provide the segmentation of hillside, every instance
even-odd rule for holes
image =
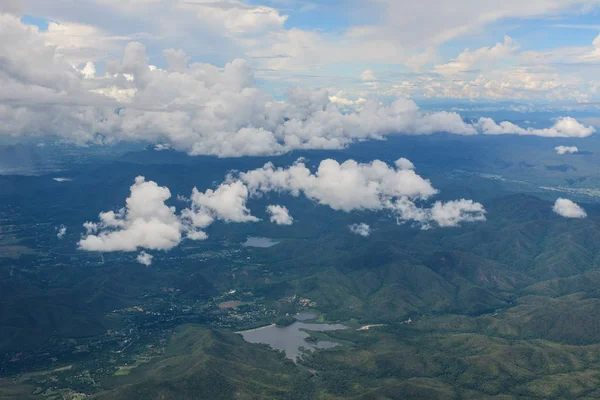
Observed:
[[[201,399],[280,399],[284,398],[295,399],[309,398],[315,387],[310,381],[310,373],[301,370],[295,364],[278,353],[272,351],[265,346],[251,345],[247,343],[238,335],[227,332],[214,331],[200,326],[187,325],[177,329],[164,354],[150,364],[139,367],[128,376],[114,378],[107,384],[116,388],[96,396],[97,400],[120,399],[174,400]]]

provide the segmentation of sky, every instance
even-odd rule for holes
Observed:
[[[545,0],[529,1],[432,0],[410,1],[388,0],[244,0],[3,0],[0,4],[0,85],[0,135],[15,137],[55,136],[76,144],[109,144],[124,141],[147,141],[164,148],[220,157],[277,154],[297,149],[342,148],[357,140],[382,138],[390,134],[429,134],[441,131],[462,135],[483,134],[522,134],[559,137],[587,137],[596,131],[589,121],[578,121],[568,116],[568,107],[583,105],[594,108],[600,100],[600,80],[597,73],[600,56],[600,0]],[[429,113],[418,106],[433,101],[495,105],[500,110],[518,102],[532,109],[553,107],[566,109],[561,117],[538,129],[485,118],[473,121],[464,118],[453,108]]]
[[[5,8],[20,11],[22,22],[39,27],[48,42],[57,46],[74,63],[94,62],[97,71],[104,70],[107,59],[121,57],[127,41],[138,41],[146,47],[150,64],[165,68],[168,64],[161,52],[166,48],[182,49],[190,62],[204,62],[219,66],[238,58],[247,60],[261,82],[272,94],[281,95],[291,85],[327,89],[355,99],[368,96],[390,96],[469,98],[539,101],[568,100],[576,102],[597,100],[599,80],[594,76],[600,57],[598,1],[561,0],[521,1],[426,0],[417,2],[390,0],[311,1],[281,0],[248,1],[198,0],[86,0],[80,1],[9,0]]]

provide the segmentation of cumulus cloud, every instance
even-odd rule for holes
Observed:
[[[437,223],[441,227],[456,227],[462,222],[468,222],[485,221],[485,214],[486,212],[482,204],[474,202],[471,200],[460,199],[460,200],[451,201],[444,203],[437,201],[431,209],[431,219]]]
[[[143,44],[131,42],[125,48],[123,59],[107,66],[107,74],[90,79],[93,74],[90,65],[82,72],[65,63],[54,47],[47,46],[36,30],[24,27],[19,21],[9,16],[2,16],[13,28],[21,31],[22,43],[14,43],[6,52],[7,62],[0,66],[5,74],[0,74],[0,81],[17,105],[4,104],[0,110],[0,133],[13,135],[32,134],[57,134],[76,143],[112,143],[122,140],[143,140],[161,144],[196,155],[236,156],[278,154],[297,149],[339,149],[357,140],[377,138],[396,133],[423,134],[444,131],[460,134],[475,134],[474,127],[464,122],[458,114],[442,112],[433,113],[423,112],[411,100],[399,99],[389,105],[374,100],[366,101],[360,112],[344,114],[330,99],[327,91],[310,91],[298,88],[289,91],[287,102],[280,102],[254,86],[254,76],[247,62],[238,59],[220,68],[208,64],[177,62],[173,58],[185,58],[180,52],[169,52],[170,69],[151,68]],[[17,57],[17,47],[31,49],[26,56]]]
[[[587,214],[584,209],[574,202],[568,199],[562,198],[558,198],[555,203],[553,207],[553,211],[557,214],[563,217],[568,218],[586,218]]]
[[[549,137],[587,137],[596,132],[594,126],[586,126],[582,124],[575,119],[570,117],[560,117],[552,127],[543,129],[526,128],[522,128],[512,123],[506,121],[498,124],[489,118],[480,118],[479,125],[484,134],[507,134],[530,135]]]
[[[126,206],[116,211],[100,212],[98,222],[85,222],[83,226],[86,233],[79,243],[79,248],[88,251],[135,251],[141,248],[155,250],[168,250],[176,246],[185,238],[192,240],[205,240],[209,236],[202,230],[217,220],[227,222],[255,222],[259,219],[253,216],[245,205],[249,195],[247,187],[240,181],[222,183],[217,189],[207,189],[204,193],[194,188],[189,199],[190,206],[178,213],[175,207],[170,207],[165,202],[172,197],[168,187],[162,187],[152,181],[147,181],[140,175],[131,187],[129,196],[126,200]]]
[[[203,214],[208,215],[214,219],[219,219],[228,222],[256,222],[259,218],[252,216],[246,206],[246,202],[249,195],[248,190],[244,184],[238,180],[234,182],[221,184],[216,190],[209,189],[203,193],[194,188],[191,199],[193,206]]]
[[[270,221],[279,225],[292,225],[294,220],[293,217],[290,216],[289,211],[285,206],[277,205],[270,205],[267,207],[267,211],[270,215]]]
[[[154,146],[154,150],[156,151],[160,151],[171,150],[171,146],[168,144],[157,144]]]
[[[355,224],[349,225],[349,231],[353,233],[364,237],[368,237],[371,233],[371,229],[369,225],[365,223],[361,223],[359,224]]]
[[[146,181],[144,177],[138,176],[130,189],[130,195],[126,200],[126,207],[122,208],[116,212],[112,211],[100,213],[98,223],[88,222],[84,225],[88,234],[79,241],[79,248],[83,250],[108,252],[113,251],[135,251],[140,248],[159,250],[168,250],[178,245],[182,237],[182,224],[177,215],[174,207],[169,207],[164,203],[172,196],[168,188],[159,186],[154,181]]]
[[[193,189],[191,197],[191,206],[182,211],[182,219],[187,229],[187,237],[196,240],[202,240],[207,238],[207,234],[201,230],[209,226],[217,219],[228,223],[233,222],[241,223],[244,222],[256,222],[259,218],[252,216],[246,205],[249,194],[248,188],[241,181],[235,181],[221,184],[216,190],[208,189],[204,192],[200,192],[197,188]]]
[[[359,210],[389,210],[396,215],[399,223],[410,221],[420,224],[424,228],[430,228],[432,223],[442,227],[458,226],[462,222],[485,221],[485,210],[482,204],[465,199],[444,203],[437,201],[431,209],[418,206],[417,201],[425,201],[438,193],[429,180],[423,178],[416,173],[410,160],[400,159],[395,162],[396,168],[378,160],[363,164],[350,159],[340,164],[334,160],[328,159],[321,162],[315,172],[311,172],[301,160],[287,168],[277,168],[269,162],[262,168],[242,173],[238,176],[247,186],[252,194],[259,195],[269,192],[289,193],[294,196],[304,194],[307,198],[337,210],[348,212]]]
[[[433,224],[443,228],[457,226],[462,222],[485,221],[485,208],[479,203],[463,199],[444,203],[437,201],[429,208],[422,204],[438,193],[429,180],[418,175],[413,164],[408,159],[400,158],[393,167],[379,160],[361,164],[351,159],[341,163],[331,159],[323,160],[314,173],[300,159],[288,168],[276,168],[271,162],[258,169],[230,174],[216,189],[207,189],[203,192],[193,188],[188,207],[179,212],[165,203],[172,197],[169,189],[138,175],[132,186],[124,208],[100,213],[98,222],[84,222],[85,234],[79,243],[79,248],[88,251],[136,251],[140,249],[159,250],[168,250],[176,246],[183,240],[205,240],[209,235],[203,230],[218,220],[228,223],[243,223],[259,221],[246,206],[250,197],[259,197],[270,192],[288,193],[294,196],[304,195],[309,199],[334,209],[349,212],[360,210],[387,211],[395,215],[399,224],[410,220],[425,229],[431,228]],[[271,222],[281,225],[291,225],[294,221],[285,205],[271,205],[267,207]],[[366,232],[363,226],[359,232]]]
[[[136,259],[138,263],[148,266],[150,266],[152,263],[154,257],[150,254],[149,254],[144,251],[143,251],[139,253]]]
[[[556,146],[555,149],[556,153],[560,155],[578,153],[579,151],[578,147],[574,146]]]
[[[396,167],[400,170],[414,170],[415,168],[414,164],[409,160],[405,158],[399,158],[395,163]]]
[[[94,63],[88,61],[85,66],[81,70],[83,77],[87,79],[91,79],[95,77],[96,75],[96,68]]]
[[[421,208],[408,198],[404,197],[399,199],[394,203],[392,209],[398,214],[398,223],[409,221],[420,223],[423,229],[430,229],[433,223],[442,228],[453,227],[458,227],[463,222],[480,222],[486,220],[486,211],[482,204],[469,200],[463,199],[451,201],[445,203],[438,201],[430,208]]]
[[[365,70],[361,73],[360,77],[362,81],[376,81],[377,79],[373,71],[374,70],[368,69],[366,70]]]
[[[58,239],[63,239],[63,238],[66,234],[67,228],[63,225],[61,225],[58,229],[57,234],[58,235],[56,235]]]
[[[366,102],[365,98],[360,97],[356,99],[350,99],[345,97],[341,91],[337,93],[329,96],[329,100],[334,104],[338,106],[343,110],[352,110],[357,108],[361,106]]]
[[[316,172],[312,173],[303,162],[298,162],[288,168],[276,168],[273,164],[269,163],[262,168],[240,174],[240,178],[253,193],[278,192],[288,192],[295,196],[302,193],[310,199],[329,206],[334,209],[349,212],[355,210],[379,210],[385,208],[387,204],[397,197],[406,196],[412,198],[425,199],[437,193],[429,181],[418,175],[413,169],[396,169],[379,160],[375,160],[370,163],[363,164],[350,160],[340,163],[331,159],[321,161]]]
[[[49,46],[46,37],[35,28],[25,25],[17,18],[8,14],[0,14],[0,85],[4,90],[0,92],[0,135],[55,135],[78,144],[100,144],[124,141],[147,141],[195,155],[238,156],[279,154],[298,149],[339,149],[359,140],[378,139],[395,134],[428,134],[439,132],[467,135],[482,133],[504,133],[537,134],[545,136],[586,136],[595,131],[571,118],[562,118],[553,127],[543,130],[524,129],[507,122],[497,123],[485,118],[476,123],[467,123],[455,112],[424,112],[411,100],[400,98],[388,104],[375,99],[361,100],[356,111],[346,112],[343,99],[324,90],[290,89],[286,101],[279,101],[255,86],[253,72],[248,62],[238,59],[219,68],[209,64],[191,62],[182,50],[166,49],[164,55],[169,65],[165,70],[151,65],[142,43],[132,42],[125,46],[122,59],[106,62],[106,73],[100,76],[92,62],[79,69],[73,67],[60,46]]]

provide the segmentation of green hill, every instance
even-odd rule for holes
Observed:
[[[130,375],[115,378],[107,384],[116,388],[93,398],[100,400],[117,399],[129,400],[140,399],[148,400],[157,399],[165,400],[172,399],[182,400],[190,399],[280,399],[284,398],[299,399],[313,392],[315,387],[310,381],[310,374],[299,369],[296,365],[281,354],[270,350],[265,346],[248,344],[238,335],[228,332],[216,331],[199,326],[188,325],[178,328],[164,355],[150,364],[135,369]]]

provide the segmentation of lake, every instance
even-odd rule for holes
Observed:
[[[239,332],[247,342],[267,344],[276,349],[286,351],[286,357],[294,361],[301,354],[300,347],[308,349],[325,349],[335,347],[338,343],[327,341],[320,341],[316,343],[309,343],[304,340],[311,335],[303,330],[323,332],[330,331],[348,329],[347,326],[340,324],[323,324],[302,322],[301,320],[313,319],[317,315],[308,313],[306,314],[299,314],[294,316],[299,320],[288,326],[280,327],[273,325],[251,330]]]
[[[242,245],[246,247],[268,248],[273,246],[279,243],[279,241],[264,237],[248,237],[247,239]]]

